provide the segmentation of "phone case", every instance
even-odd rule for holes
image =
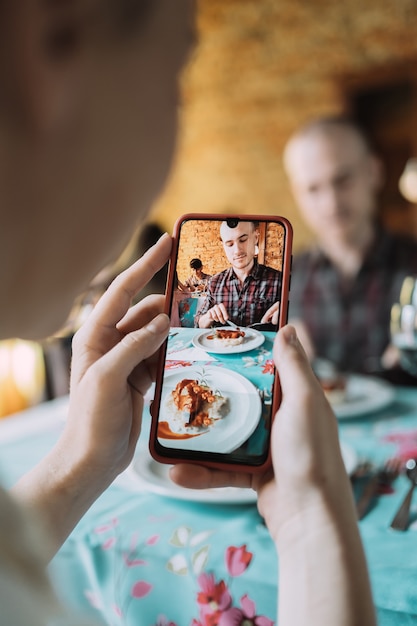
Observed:
[[[280,388],[271,356],[267,359],[263,355],[271,355],[271,348],[276,331],[287,323],[292,253],[292,226],[285,217],[266,215],[188,214],[179,218],[174,226],[172,251],[168,274],[165,312],[172,317],[170,336],[160,349],[154,399],[151,405],[151,423],[149,449],[154,459],[162,463],[192,463],[220,469],[255,473],[264,471],[271,463],[269,439],[272,422],[281,400]],[[209,307],[215,289],[222,295],[231,292],[235,278],[229,269],[231,263],[245,263],[254,251],[258,281],[253,281],[260,291],[238,310],[244,317],[256,319],[257,311],[275,297],[273,286],[280,276],[279,321],[272,330],[270,324],[237,325],[243,337],[227,323],[215,328],[198,328],[204,315],[199,312]],[[215,268],[204,286],[196,288],[207,289],[196,294],[191,282],[183,279],[186,263],[197,265],[201,255],[204,268]],[[231,308],[241,306],[232,293],[230,303]],[[259,385],[259,371],[268,385]],[[226,269],[214,271],[222,262]]]

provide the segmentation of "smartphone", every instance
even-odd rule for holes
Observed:
[[[160,351],[154,401],[151,406],[150,453],[157,461],[171,464],[186,462],[249,472],[263,471],[270,463],[270,434],[273,418],[280,402],[280,388],[273,361],[272,348],[277,330],[287,322],[291,266],[292,226],[284,217],[256,215],[241,216],[229,215],[188,214],[181,217],[174,226],[174,240],[167,281],[166,311],[172,320],[169,336]]]

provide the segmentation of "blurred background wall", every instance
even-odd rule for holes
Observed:
[[[181,127],[177,154],[171,177],[162,196],[153,209],[150,219],[170,232],[176,216],[186,212],[254,212],[285,215],[293,222],[295,229],[295,249],[299,248],[309,241],[310,235],[300,219],[288,189],[281,162],[282,149],[291,132],[312,116],[342,112],[350,112],[368,125],[385,160],[387,169],[387,184],[381,200],[381,215],[390,228],[417,233],[417,207],[406,202],[398,192],[398,179],[408,158],[417,154],[417,0],[346,0],[342,2],[325,0],[199,0],[197,18],[199,46],[182,80]]]

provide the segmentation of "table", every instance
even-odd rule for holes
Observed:
[[[164,497],[138,487],[126,471],[97,501],[80,522],[51,564],[51,575],[58,592],[69,605],[103,625],[118,626],[197,626],[202,614],[237,606],[243,624],[243,615],[254,614],[268,618],[263,624],[275,624],[276,606],[277,562],[273,545],[254,504],[204,503]],[[417,624],[417,498],[412,510],[413,521],[409,530],[403,533],[390,530],[389,524],[408,487],[407,478],[400,476],[395,483],[393,493],[379,497],[372,509],[359,524],[367,556],[380,626]],[[339,421],[341,440],[354,448],[359,458],[370,459],[378,463],[394,453],[405,457],[417,454],[417,389],[397,388],[394,403],[375,413]],[[6,485],[10,485],[48,451],[59,435],[65,421],[67,398],[61,398],[0,421],[0,472]],[[136,453],[141,454],[146,443],[143,437]],[[144,417],[145,432],[150,424],[147,412]]]

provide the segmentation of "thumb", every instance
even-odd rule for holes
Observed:
[[[320,388],[319,382],[312,370],[308,357],[297,336],[295,328],[291,325],[287,325],[281,329],[277,334],[274,346],[274,360],[280,380],[284,399],[293,396],[298,397],[306,385],[313,385],[313,388]]]
[[[145,326],[128,334],[95,364],[101,370],[103,375],[108,374],[114,382],[118,383],[122,380],[126,380],[134,369],[143,361],[151,356],[158,350],[168,334],[170,323],[169,317],[165,314],[159,314]]]

